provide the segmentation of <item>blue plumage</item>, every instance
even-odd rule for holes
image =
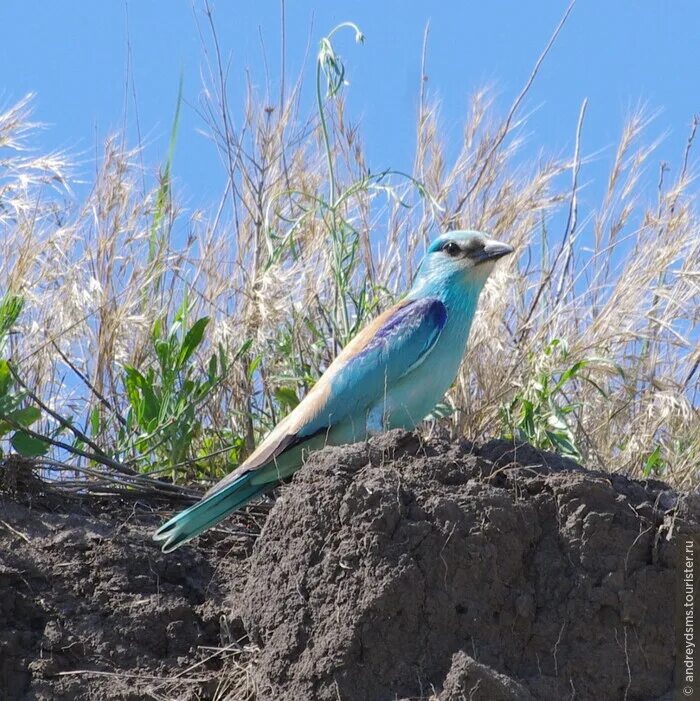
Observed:
[[[447,312],[442,302],[433,298],[405,301],[392,308],[366,343],[361,345],[356,353],[347,353],[347,361],[338,371],[333,373],[330,383],[330,396],[316,419],[309,423],[308,430],[314,432],[322,427],[334,425],[348,419],[360,426],[364,424],[363,413],[379,399],[383,388],[389,388],[421,364],[434,347],[446,322]],[[361,430],[354,440],[359,440],[365,436]],[[352,351],[355,339],[347,348]]]
[[[238,468],[209,491],[202,501],[177,515],[158,529],[154,538],[164,542],[163,550],[168,552],[207,529],[261,493],[288,477],[301,466],[306,454],[327,444],[342,444],[365,439],[368,435],[397,427],[412,428],[432,411],[454,380],[463,355],[479,295],[496,260],[512,251],[511,247],[478,232],[454,231],[440,236],[429,248],[406,298],[384,312],[366,327],[347,345],[304,399],[265,439],[252,455]]]
[[[381,326],[363,349],[355,356],[354,360],[367,356],[378,350],[386,351],[390,349],[390,343],[400,334],[407,334],[414,330],[419,331],[425,336],[425,343],[422,351],[426,352],[431,348],[447,321],[447,311],[444,305],[438,298],[424,298],[411,301],[404,306],[398,308],[392,316]],[[412,343],[416,344],[417,338],[412,337]]]
[[[250,485],[252,474],[247,472],[223,489],[212,494],[201,501],[178,514],[158,529],[154,536],[155,541],[165,541],[162,548],[163,552],[169,552],[217,523],[230,513],[245,504],[263,491],[265,487]]]

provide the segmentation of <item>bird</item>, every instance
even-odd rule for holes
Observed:
[[[268,435],[244,462],[210,489],[199,502],[171,518],[154,533],[154,539],[162,542],[162,551],[170,552],[214,525],[253,499],[284,481],[303,465],[308,454],[325,446],[355,443],[394,428],[412,430],[435,408],[456,378],[466,347],[479,296],[497,260],[513,252],[513,247],[479,231],[453,230],[438,236],[429,246],[417,270],[410,290],[400,301],[381,313],[348,342],[304,398]]]

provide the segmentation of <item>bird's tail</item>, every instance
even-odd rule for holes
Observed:
[[[214,493],[170,519],[157,530],[153,537],[157,541],[164,541],[162,548],[163,552],[170,552],[220,521],[230,513],[239,508],[264,491],[269,485],[254,485],[250,484],[252,473],[245,473],[224,488]]]

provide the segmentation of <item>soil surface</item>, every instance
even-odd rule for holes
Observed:
[[[34,480],[0,479],[0,693],[2,699],[294,699],[360,701],[419,699],[492,701],[525,699],[636,700],[671,698],[678,641],[673,639],[684,541],[700,532],[700,498],[676,493],[656,480],[636,481],[614,474],[589,472],[560,457],[498,440],[479,447],[394,432],[364,444],[321,451],[281,491],[272,509],[257,507],[170,555],[163,555],[149,536],[166,515],[145,504],[101,499],[66,500]]]
[[[119,699],[213,699],[221,686],[217,675],[227,664],[222,650],[231,650],[242,633],[229,626],[230,602],[246,578],[246,560],[258,531],[253,519],[237,519],[238,534],[217,531],[202,538],[192,547],[181,548],[175,556],[165,556],[151,539],[153,531],[171,512],[156,513],[148,504],[101,499],[68,500],[29,476],[24,485],[0,492],[0,700],[8,700]]]

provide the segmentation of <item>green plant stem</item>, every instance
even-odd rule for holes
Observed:
[[[329,180],[329,196],[330,204],[329,209],[334,210],[335,204],[335,179],[333,161],[329,134],[326,120],[321,86],[322,68],[322,63],[320,59],[317,61],[316,82],[316,92],[317,104],[322,132]]]
[[[137,473],[121,463],[114,460],[103,454],[97,454],[86,451],[51,437],[43,435],[6,417],[3,419],[16,430],[20,430],[35,439],[49,444],[57,448],[62,449],[71,454],[78,455],[87,459],[104,465],[124,475],[131,477],[135,477]]]
[[[128,425],[126,420],[106,398],[103,394],[99,392],[89,379],[63,352],[55,341],[52,341],[52,345],[59,355],[68,366],[80,379],[94,395],[103,406],[111,412],[122,426],[127,427]]]
[[[58,413],[45,404],[28,386],[21,378],[19,374],[13,366],[8,360],[8,367],[16,383],[25,390],[28,397],[44,411],[57,421],[61,426],[71,432],[78,439],[87,445],[104,459],[111,461],[110,457],[93,441],[85,434],[68,421]]]

